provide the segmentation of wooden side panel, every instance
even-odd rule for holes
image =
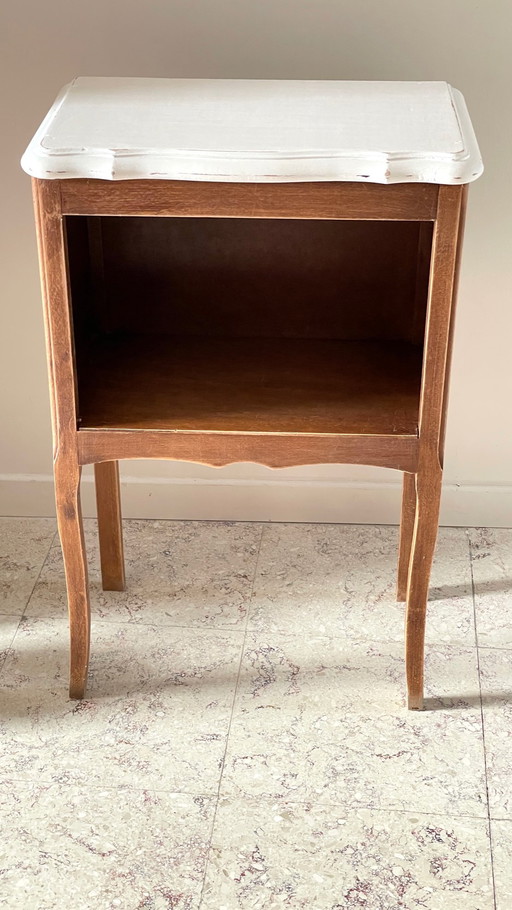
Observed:
[[[434,231],[427,316],[420,402],[419,430],[421,453],[437,456],[441,467],[443,454],[441,450],[442,432],[449,368],[449,363],[457,284],[457,272],[461,249],[465,193],[464,187],[439,187],[439,209]]]
[[[439,444],[440,460],[442,467],[444,462],[444,452],[447,412],[448,408],[451,368],[451,364],[456,317],[456,308],[462,253],[469,187],[467,184],[462,187],[462,195],[458,235],[457,251],[453,284],[452,297],[452,306],[449,335],[446,357],[445,377],[443,395],[442,415]]]
[[[67,264],[60,206],[60,182],[32,180],[37,233],[44,314],[45,333],[49,379],[54,447],[54,458],[64,448],[72,453],[76,450],[75,434],[77,408],[75,390],[75,378],[73,358],[73,335],[68,287]]]

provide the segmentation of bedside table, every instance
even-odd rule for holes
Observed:
[[[274,467],[327,463],[373,464],[405,472],[398,567],[398,600],[406,600],[406,669],[409,708],[422,707],[425,615],[438,522],[453,318],[467,186],[483,169],[463,97],[446,83],[78,78],[61,93],[23,157],[22,166],[33,178],[51,390],[57,518],[65,565],[71,633],[70,697],[84,697],[89,659],[90,613],[79,491],[82,464],[95,466],[103,588],[121,591],[125,585],[118,469],[119,459],[152,458],[183,460],[217,466],[243,461]]]

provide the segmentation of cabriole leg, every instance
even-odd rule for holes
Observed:
[[[407,587],[411,549],[416,509],[416,487],[414,474],[404,473],[403,478],[403,488],[401,514],[397,581],[397,600],[402,602],[406,600]]]
[[[69,694],[72,699],[84,698],[87,681],[90,641],[90,612],[87,567],[80,499],[80,485],[81,469],[74,458],[62,455],[58,457],[55,463],[55,484],[58,526],[63,556],[68,599],[70,630],[70,679]]]
[[[423,706],[424,647],[426,614],[431,569],[437,537],[442,477],[442,471],[437,461],[421,468],[416,476],[416,500],[415,517],[411,548],[407,590],[406,629],[406,667],[408,698],[408,708],[420,710]]]
[[[121,506],[118,461],[101,462],[94,465],[98,522],[102,583],[103,590],[114,591],[123,591],[125,587],[125,573],[123,543]]]

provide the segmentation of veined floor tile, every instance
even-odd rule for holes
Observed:
[[[512,529],[482,529],[469,529],[471,545],[473,574],[475,586],[475,598],[478,640],[481,646],[512,648]]]
[[[512,650],[479,649],[480,673],[481,679],[489,800],[491,816],[512,819]]]
[[[207,797],[160,792],[106,789],[11,781],[0,784],[0,813],[9,823],[3,825],[0,846],[0,864],[2,871],[0,906],[15,910],[33,908],[39,910],[106,910],[132,910],[146,908],[153,910],[194,910],[198,907],[213,816],[213,800]]]
[[[359,806],[486,816],[483,744],[475,650],[428,650],[426,674],[427,711],[413,712],[405,710],[403,646],[393,643],[375,645],[322,638],[274,635],[249,635],[232,722],[221,791],[225,796],[284,798]]]
[[[493,910],[490,851],[487,822],[479,819],[371,811],[360,809],[348,813],[340,806],[266,801],[222,799],[217,810],[201,910],[279,910],[288,906],[297,910],[350,910],[356,908],[381,910]]]
[[[24,610],[56,532],[56,523],[54,519],[38,518],[0,518],[0,613],[21,616]]]
[[[375,641],[404,641],[404,604],[396,602],[398,529],[387,526],[376,526],[273,524],[264,527],[260,556],[249,617],[249,627],[257,631],[290,631]],[[427,641],[474,646],[473,605],[468,541],[464,529],[441,529],[433,568],[427,626]]]
[[[109,621],[199,627],[244,628],[261,535],[261,525],[248,523],[161,521],[123,521],[127,584],[125,592],[105,592],[101,589],[96,521],[85,521],[87,548],[90,570],[91,606],[95,617]],[[67,604],[61,551],[57,541],[49,555],[27,609],[27,616],[65,615]]]
[[[3,669],[3,708],[0,714],[0,775],[36,780],[161,788],[192,792],[212,793],[218,787],[242,646],[242,634],[233,632],[179,629],[96,622],[93,629],[91,673],[87,699],[78,703],[68,700],[68,638],[65,620],[24,620]]]
[[[509,910],[512,905],[512,821],[498,820],[491,820],[492,846],[496,899],[496,910]]]

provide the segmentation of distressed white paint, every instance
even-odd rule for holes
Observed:
[[[467,183],[477,178],[484,168],[462,94],[443,82],[390,82],[161,79],[86,77],[73,80],[61,93],[23,156],[22,167],[37,178],[164,179],[258,182],[319,181],[354,181],[379,183],[420,182],[448,184]]]

